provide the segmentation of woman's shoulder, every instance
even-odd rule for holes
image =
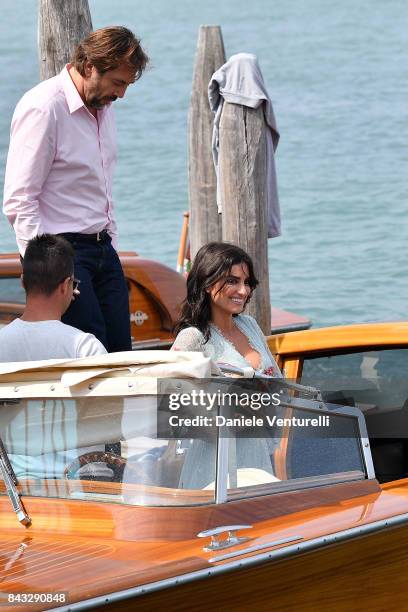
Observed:
[[[197,328],[192,326],[183,329],[179,332],[172,346],[172,350],[197,351],[201,350],[204,343],[204,334]]]
[[[183,329],[178,333],[177,337],[187,337],[204,338],[203,334],[198,328],[194,326],[190,326]]]
[[[256,320],[252,316],[243,314],[239,314],[236,318],[237,319],[239,324],[248,329],[256,330],[256,331],[261,333],[262,335],[262,332]]]
[[[262,330],[256,320],[256,319],[249,315],[244,315],[242,314],[237,316],[237,322],[238,326],[247,336],[253,343],[265,345],[266,340]]]

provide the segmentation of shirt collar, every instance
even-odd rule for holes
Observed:
[[[79,93],[69,73],[70,64],[67,64],[60,73],[59,75],[62,86],[67,102],[69,110],[71,114],[77,110],[82,107],[87,108]],[[98,109],[98,116],[102,116],[103,113],[110,107],[112,103],[110,102],[101,109]]]
[[[67,64],[60,73],[60,80],[67,102],[69,110],[71,114],[80,108],[85,106],[85,105],[81,97],[72,80],[68,70],[69,64]]]

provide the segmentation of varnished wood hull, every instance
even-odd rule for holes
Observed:
[[[408,573],[408,481],[380,486],[374,481],[362,481],[209,506],[170,508],[149,508],[25,497],[26,507],[34,522],[28,530],[18,524],[6,498],[0,498],[0,591],[4,593],[57,592],[66,591],[71,610],[82,606],[112,610],[192,610],[325,610],[404,610],[408,599],[406,580]],[[243,550],[243,555],[227,561],[211,561],[215,554],[203,551],[204,540],[196,537],[197,532],[219,524],[249,523],[253,525],[250,541],[230,550]],[[42,610],[58,606],[6,606],[2,610]],[[273,545],[268,543],[293,536],[299,538],[290,544]],[[254,553],[245,552],[246,545],[269,545]]]
[[[367,610],[371,612],[382,612],[386,610],[408,610],[408,526],[389,529],[334,545],[324,546],[320,549],[275,562],[268,562],[245,569],[231,571],[220,575],[157,591],[131,599],[125,599],[103,607],[104,610],[121,611],[135,609],[139,612],[164,609],[173,611],[246,610],[267,611],[271,610],[313,612],[317,610],[328,612]]]

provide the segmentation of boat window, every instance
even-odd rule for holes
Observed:
[[[408,429],[408,380],[406,376],[408,365],[408,349],[384,349],[304,359],[301,383],[315,385],[321,389],[326,401],[358,407],[364,414],[370,443],[376,476],[382,482],[408,477],[408,440],[405,433]]]
[[[253,438],[231,438],[227,439],[229,472],[228,485],[228,497],[232,499],[257,495],[362,479],[367,477],[359,423],[358,418],[355,414],[341,414],[340,410],[327,408],[316,410],[281,406],[275,409],[276,425],[263,427],[263,437]]]
[[[20,277],[0,277],[0,303],[14,303],[25,304],[26,300],[24,289],[21,285]]]
[[[114,502],[123,504],[155,506],[207,504],[214,501],[214,491],[195,484],[191,476],[193,469],[198,475],[201,467],[188,465],[190,441],[158,439],[156,434],[157,396],[138,396],[134,397],[89,397],[83,398],[0,400],[0,432],[23,495]],[[216,444],[206,439],[205,465],[203,469],[210,480],[215,480]],[[3,484],[0,480],[0,493],[6,493]]]

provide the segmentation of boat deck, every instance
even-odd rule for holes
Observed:
[[[242,500],[220,505],[171,508],[134,507],[100,503],[23,497],[24,503],[34,523],[26,530],[18,523],[6,496],[0,502],[2,533],[0,548],[2,593],[36,593],[45,580],[50,592],[65,592],[69,603],[100,597],[101,592],[116,594],[102,600],[117,601],[113,609],[120,609],[121,592],[131,589],[133,595],[149,595],[146,601],[161,596],[160,587],[174,585],[165,595],[168,604],[181,588],[204,590],[203,608],[198,604],[195,609],[207,609],[211,596],[200,578],[216,577],[232,569],[250,571],[268,561],[268,567],[275,567],[275,584],[272,589],[279,586],[278,574],[282,571],[272,561],[286,557],[287,564],[337,545],[349,558],[349,546],[369,533],[376,535],[368,539],[371,543],[386,532],[396,534],[386,540],[389,546],[405,537],[406,526],[401,536],[399,526],[408,523],[408,479],[380,486],[376,481],[363,481]],[[199,531],[220,525],[249,523],[254,527],[245,533],[251,539],[240,545],[217,552],[204,552],[203,547],[209,541],[195,537]],[[32,604],[30,610],[53,608],[55,604]],[[223,561],[223,555],[238,552],[243,553]],[[28,609],[14,603],[12,610]],[[260,547],[258,551],[246,552],[248,547]],[[138,610],[143,608],[143,597],[138,602]],[[357,552],[361,555],[366,548],[360,545]],[[325,555],[325,564],[329,563],[330,555]],[[378,556],[382,549],[374,547]]]

